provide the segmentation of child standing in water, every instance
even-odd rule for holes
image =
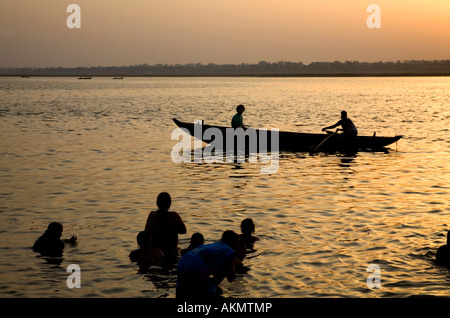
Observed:
[[[255,233],[255,225],[252,219],[250,218],[245,218],[241,223],[241,230],[242,234],[240,234],[240,244],[246,245],[246,249],[252,250],[254,246],[255,241],[259,240],[259,238],[252,235]]]
[[[139,248],[130,252],[129,256],[130,260],[137,263],[142,266],[161,265],[163,262],[163,253],[159,249],[151,247],[152,241],[150,233],[144,231],[140,231],[137,236],[137,241]]]
[[[247,253],[254,251],[254,242],[260,239],[254,236],[255,229],[255,225],[252,219],[246,217],[241,223],[241,230],[242,234],[239,235],[239,246],[236,253],[236,258],[235,263],[236,271],[240,273],[246,273],[249,269],[248,267],[244,266],[242,262],[245,258]]]
[[[191,237],[190,244],[188,247],[182,250],[181,251],[181,255],[183,255],[192,250],[204,244],[204,236],[200,233],[194,233]]]

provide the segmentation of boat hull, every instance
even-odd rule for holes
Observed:
[[[337,134],[321,145],[320,149],[315,149],[328,135],[324,133],[322,134],[303,133],[280,131],[276,132],[277,136],[272,136],[275,132],[268,130],[251,129],[251,133],[246,129],[245,145],[249,145],[254,133],[256,137],[258,147],[256,151],[266,150],[271,151],[274,148],[272,140],[278,139],[278,148],[273,150],[296,152],[310,152],[314,150],[321,152],[344,152],[367,151],[375,152],[380,151],[386,152],[388,150],[386,147],[398,141],[402,136],[387,137],[377,136],[358,136],[354,139],[350,140],[346,140]],[[226,149],[227,145],[227,139],[234,138],[234,145],[238,144],[238,139],[232,129],[226,127],[183,122],[173,119],[176,125],[185,130],[191,135],[200,140],[208,144],[213,144],[215,139],[205,137],[205,131],[213,127],[215,132],[221,132],[223,137],[222,140],[223,145],[221,149]],[[261,148],[261,136],[266,141],[267,147]]]

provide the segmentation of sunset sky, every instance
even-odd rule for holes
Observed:
[[[249,63],[285,61],[309,63],[315,61],[355,60],[364,61],[389,61],[419,59],[450,59],[450,0],[320,0],[316,1],[294,0],[81,0],[0,0],[0,67],[66,67],[89,66],[123,66],[139,64],[232,63]],[[66,24],[67,14],[66,9],[73,2],[81,7],[81,29],[69,29]],[[369,29],[365,23],[369,15],[365,9],[373,3],[381,7],[381,29]]]

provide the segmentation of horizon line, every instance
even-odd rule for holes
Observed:
[[[236,66],[249,65],[270,64],[281,64],[279,63],[294,64],[308,66],[318,63],[328,64],[335,63],[347,64],[345,63],[376,64],[382,63],[389,64],[394,64],[419,63],[431,63],[441,62],[450,63],[450,59],[412,59],[408,60],[399,60],[373,61],[373,62],[354,60],[346,60],[342,62],[341,60],[327,61],[314,61],[306,64],[301,61],[296,62],[290,61],[280,60],[276,62],[270,62],[263,60],[256,63],[240,62],[242,63],[223,63],[201,62],[175,63],[170,64],[168,63],[156,63],[152,64],[144,63],[139,64],[119,65],[73,66],[0,66],[0,69],[69,69],[92,68],[106,68],[125,67],[148,66],[152,67],[159,66],[169,67],[184,66],[206,66],[210,65],[223,66]]]

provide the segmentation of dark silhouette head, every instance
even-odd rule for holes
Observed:
[[[191,237],[190,243],[190,247],[193,248],[195,248],[204,244],[204,236],[200,233],[194,233]]]
[[[59,238],[62,236],[63,230],[63,226],[61,223],[57,222],[51,222],[48,226],[47,230],[45,232],[46,235],[53,236]]]
[[[159,194],[157,198],[157,205],[160,210],[164,210],[165,211],[169,210],[169,209],[171,205],[171,196],[167,192],[163,192]]]
[[[254,224],[252,219],[248,218],[245,218],[241,223],[241,230],[244,235],[252,235],[255,231],[255,224]]]
[[[221,242],[225,243],[235,250],[237,249],[239,242],[239,238],[238,234],[231,230],[226,230],[222,235]]]
[[[341,111],[341,119],[346,119],[347,117],[347,112],[345,111]]]
[[[447,234],[447,245],[450,245],[450,229]]]
[[[241,104],[237,106],[236,109],[237,113],[241,114],[245,111],[245,107]]]
[[[138,233],[137,238],[137,242],[140,248],[150,248],[151,246],[151,235],[150,233],[145,231],[142,231]]]

